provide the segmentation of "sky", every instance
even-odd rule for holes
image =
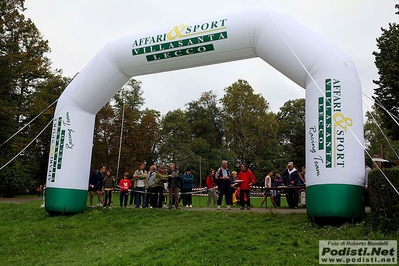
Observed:
[[[390,23],[397,22],[397,18],[394,0],[233,0],[207,0],[197,1],[171,0],[165,1],[153,0],[25,0],[25,16],[31,19],[42,34],[44,39],[49,41],[51,52],[48,56],[52,61],[53,69],[63,69],[63,76],[72,77],[83,69],[92,57],[109,42],[126,35],[146,32],[180,24],[250,9],[275,10],[290,16],[343,50],[351,59],[357,68],[362,85],[364,106],[363,112],[371,110],[373,90],[375,86],[372,81],[379,78],[372,53],[377,50],[376,39],[381,36],[381,28],[388,28]],[[265,62],[258,58],[162,73],[133,77],[142,82],[143,96],[145,100],[144,108],[159,110],[162,115],[178,108],[185,109],[185,104],[198,100],[203,92],[212,90],[220,98],[224,95],[224,89],[240,79],[248,81],[255,93],[260,94],[269,102],[271,111],[277,113],[286,101],[305,97],[305,90],[297,85]],[[175,105],[167,104],[171,102],[177,103]]]

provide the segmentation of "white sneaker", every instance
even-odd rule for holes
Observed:
[[[226,209],[231,210],[231,209],[230,205],[226,205]]]
[[[217,210],[220,210],[220,205],[217,205]]]
[[[188,204],[184,207],[188,208],[190,206]]]
[[[192,205],[189,205],[190,208],[192,208]]]

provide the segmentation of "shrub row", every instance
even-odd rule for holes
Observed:
[[[394,231],[399,229],[399,194],[395,191],[399,191],[399,168],[393,168],[389,169],[383,169],[382,172],[377,169],[370,171],[368,178],[368,184],[370,205],[371,213],[369,219],[373,228],[377,229],[383,232],[387,232]]]

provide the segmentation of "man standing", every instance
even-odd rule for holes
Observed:
[[[145,169],[145,163],[141,162],[139,166],[139,169],[135,171],[133,176],[134,182],[133,186],[135,191],[135,208],[139,208],[141,203],[143,208],[146,208],[146,196],[145,192],[148,187],[147,172]]]
[[[104,172],[106,171],[106,167],[104,166],[100,166],[99,170],[95,170],[90,176],[89,182],[90,200],[90,207],[94,207],[93,204],[93,200],[94,194],[97,194],[98,198],[102,205],[103,207],[104,203],[102,196],[102,193],[104,177]]]
[[[289,187],[290,186],[296,186],[300,178],[299,173],[295,167],[294,166],[293,162],[289,162],[285,170],[283,171],[282,176],[284,184]],[[286,198],[289,208],[297,208],[298,206],[298,190],[296,189],[288,189],[288,193],[286,193]]]
[[[217,202],[217,208],[219,211],[223,198],[225,195],[226,207],[229,211],[231,209],[230,205],[232,204],[231,201],[232,199],[230,187],[231,186],[230,179],[230,173],[228,169],[228,164],[227,160],[223,160],[221,166],[218,170],[216,174],[216,179],[218,183],[219,192],[219,196]]]
[[[209,174],[206,179],[206,184],[208,191],[208,195],[207,206],[209,207],[211,201],[213,198],[213,203],[215,207],[217,202],[217,197],[216,190],[217,186],[215,186],[214,177],[215,179],[215,170],[213,169],[211,169]]]
[[[169,198],[169,207],[167,208],[171,209],[174,202],[176,210],[177,209],[181,209],[179,207],[179,198],[180,178],[179,171],[175,168],[175,164],[174,163],[170,163],[169,165],[168,178]]]

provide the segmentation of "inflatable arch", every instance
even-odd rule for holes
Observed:
[[[55,111],[48,168],[45,207],[47,212],[55,214],[81,212],[86,209],[87,193],[90,166],[95,115],[131,77],[136,76],[256,57],[261,58],[306,90],[306,146],[307,188],[307,212],[309,217],[361,218],[364,213],[362,202],[364,175],[363,130],[361,96],[361,88],[356,68],[351,60],[339,49],[307,28],[285,15],[274,11],[248,11],[188,24],[175,25],[162,30],[141,34],[134,34],[112,41],[99,51],[87,65],[68,86],[60,97]]]

